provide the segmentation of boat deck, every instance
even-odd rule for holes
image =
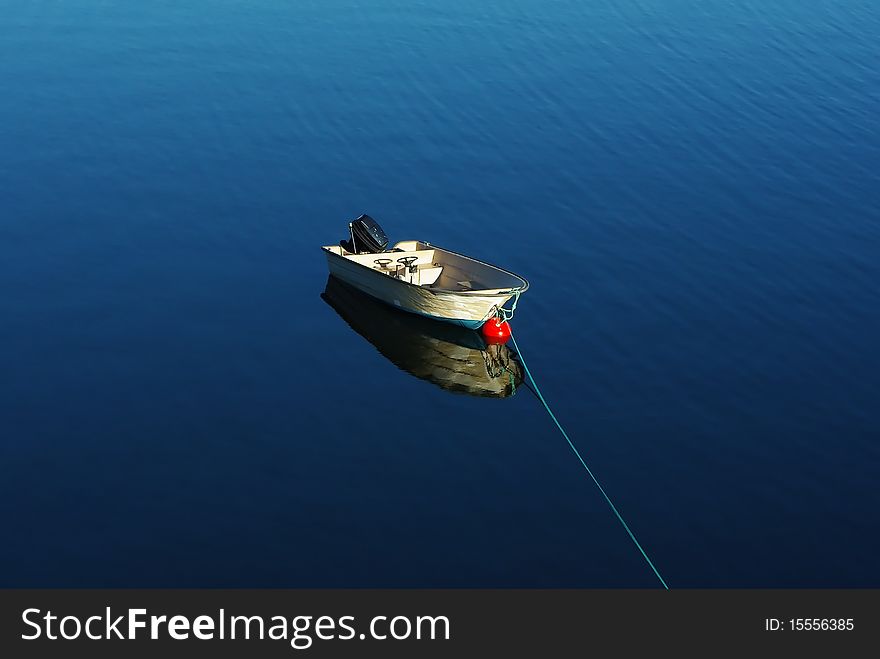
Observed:
[[[434,291],[467,294],[496,295],[518,288],[523,291],[528,284],[519,277],[485,264],[420,241],[401,241],[385,252],[356,254],[348,251],[340,245],[324,246],[325,250],[352,262],[402,281]]]
[[[356,254],[347,251],[340,246],[326,246],[327,250],[340,255],[350,260],[385,274],[413,284],[434,290],[460,292],[486,290],[486,286],[461,272],[456,272],[458,268],[450,268],[435,260],[436,250],[430,247],[418,248],[422,245],[414,241],[407,241],[396,245],[394,250],[382,253]],[[408,261],[412,264],[408,268],[404,263]]]

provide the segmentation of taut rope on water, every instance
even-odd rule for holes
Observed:
[[[639,551],[665,589],[669,589],[667,584],[655,566],[606,492],[575,446],[549,406],[542,394],[523,357],[522,352],[519,348],[512,331],[510,336],[525,372],[531,382],[534,391],[553,421],[584,468],[589,475]]]

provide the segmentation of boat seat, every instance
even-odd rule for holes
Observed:
[[[428,286],[434,284],[439,278],[442,272],[442,266],[428,263],[418,265],[414,283],[424,286]]]
[[[429,263],[416,264],[416,271],[412,274],[407,268],[400,268],[396,273],[398,278],[413,284],[421,286],[431,286],[438,280],[442,272],[442,266]]]

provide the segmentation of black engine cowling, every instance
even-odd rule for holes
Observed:
[[[378,223],[368,215],[362,214],[349,224],[350,232],[350,241],[340,241],[340,245],[347,251],[357,254],[366,253],[380,253],[386,250],[389,242],[388,238]]]

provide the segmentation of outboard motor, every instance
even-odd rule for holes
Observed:
[[[386,250],[389,241],[385,233],[376,221],[368,215],[363,214],[349,224],[350,234],[350,241],[340,241],[340,245],[346,250],[355,254],[372,253],[381,253]]]

